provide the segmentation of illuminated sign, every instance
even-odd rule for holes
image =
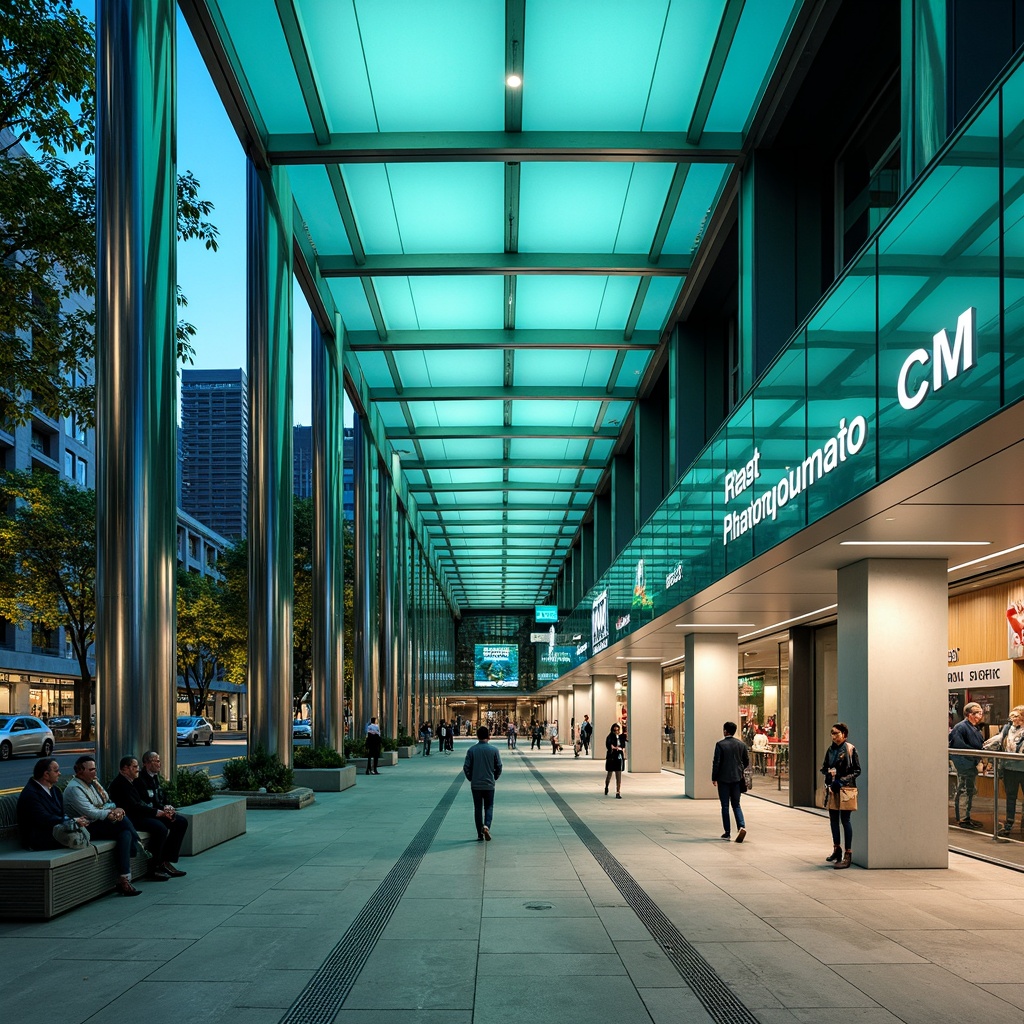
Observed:
[[[535,622],[540,623],[557,623],[558,619],[558,607],[555,605],[537,605],[535,608]]]
[[[609,633],[608,608],[608,593],[606,589],[594,598],[592,606],[592,631],[591,650],[594,655],[608,647]]]
[[[936,391],[976,364],[975,346],[976,332],[976,308],[970,307],[958,317],[954,342],[951,350],[948,334],[945,328],[934,335],[931,356],[925,348],[917,349],[909,355],[901,367],[897,382],[897,395],[902,408],[909,411],[914,409],[924,401],[929,392],[928,378],[922,379],[912,394],[908,393],[908,381],[914,366],[926,367],[932,361],[931,390]]]

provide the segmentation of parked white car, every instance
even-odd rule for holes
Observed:
[[[179,716],[177,720],[177,745],[186,744],[194,746],[201,742],[208,746],[212,744],[213,734],[213,727],[204,717]]]

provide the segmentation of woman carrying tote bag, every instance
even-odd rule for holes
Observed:
[[[832,742],[825,754],[820,771],[825,778],[825,805],[829,811],[830,825],[834,849],[827,859],[837,870],[850,867],[852,855],[852,833],[851,812],[857,809],[857,795],[856,780],[861,772],[859,757],[853,744],[846,741],[849,731],[846,723],[836,722],[831,729]],[[840,845],[840,822],[842,826],[846,852]]]

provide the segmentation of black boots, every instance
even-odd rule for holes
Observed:
[[[838,863],[842,858],[842,848],[838,845],[834,847],[831,855],[826,858],[826,861],[832,863]]]
[[[852,852],[848,849],[843,855],[841,860],[837,860],[833,867],[836,869],[842,869],[851,867]]]

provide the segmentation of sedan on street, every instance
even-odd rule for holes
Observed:
[[[0,715],[0,761],[5,761],[15,756],[26,755],[40,757],[49,756],[54,746],[54,735],[50,728],[38,718],[26,715]]]
[[[177,719],[177,745],[186,744],[194,746],[201,742],[208,746],[212,745],[213,735],[213,727],[204,717],[180,716]]]
[[[309,720],[295,720],[293,723],[293,738],[300,738],[311,739],[311,724]]]

